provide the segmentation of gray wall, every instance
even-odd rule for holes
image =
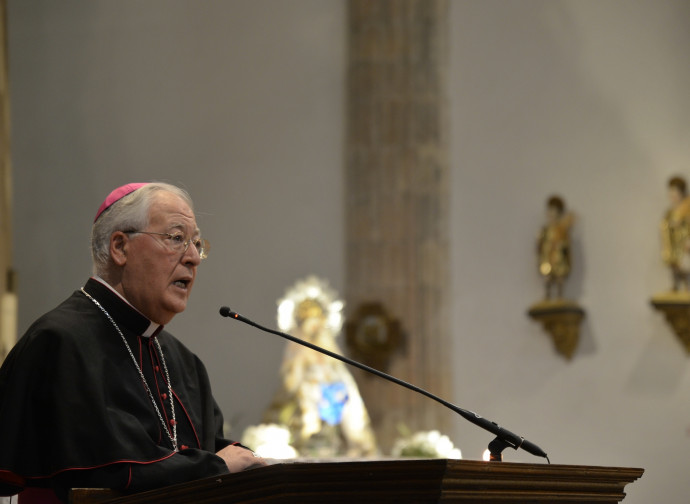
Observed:
[[[690,68],[686,60],[690,42],[690,3],[683,1],[537,1],[451,2],[452,163],[454,168],[452,217],[453,249],[455,400],[539,444],[556,463],[645,467],[646,476],[630,487],[627,502],[687,502],[690,484],[685,474],[690,458],[690,368],[686,354],[663,320],[648,304],[652,294],[670,288],[670,279],[660,260],[658,227],[667,202],[665,184],[670,174],[680,172],[690,177]],[[535,239],[545,217],[544,204],[551,192],[560,192],[578,217],[574,230],[575,265],[567,290],[587,311],[579,348],[571,363],[558,356],[540,326],[526,316],[527,307],[542,296],[542,286],[536,271]],[[466,457],[477,458],[490,440],[459,424],[457,437]],[[509,451],[507,460],[535,461],[528,453]]]
[[[659,261],[657,227],[666,203],[664,185],[669,174],[687,171],[690,154],[690,69],[688,65],[690,6],[685,0],[450,0],[450,83],[451,99],[453,344],[454,400],[545,447],[554,463],[646,467],[644,478],[629,487],[628,503],[685,502],[690,486],[684,474],[690,454],[690,379],[687,357],[658,314],[648,306],[649,296],[668,287],[668,275]],[[217,316],[223,304],[274,327],[275,301],[297,278],[315,272],[343,292],[343,181],[345,1],[312,0],[173,1],[169,0],[67,1],[9,0],[15,214],[15,263],[19,273],[20,330],[83,283],[89,273],[88,235],[94,212],[110,188],[129,181],[160,179],[185,185],[196,199],[198,220],[214,247],[207,263],[203,264],[189,309],[169,326],[206,361],[220,403],[238,435],[247,424],[257,423],[276,386],[283,342]],[[587,311],[580,347],[571,363],[558,356],[541,328],[524,313],[543,293],[534,265],[534,239],[542,221],[545,198],[559,191],[577,214],[574,273],[566,289]],[[479,458],[490,437],[459,419],[452,436],[467,458]],[[536,462],[529,454],[510,450],[506,460]]]
[[[9,1],[15,215],[15,263],[19,274],[20,330],[84,283],[90,273],[89,235],[94,213],[111,188],[130,181],[163,180],[186,186],[195,200],[198,223],[212,245],[210,258],[202,266],[187,311],[168,326],[206,362],[219,402],[238,437],[247,424],[257,422],[277,386],[284,341],[219,316],[222,304],[275,328],[276,301],[295,280],[311,273],[325,277],[342,292],[343,248],[343,191],[342,186],[344,51],[344,3],[316,0],[284,1],[66,1]]]

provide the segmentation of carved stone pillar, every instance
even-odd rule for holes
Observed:
[[[12,232],[11,225],[12,195],[11,172],[10,143],[10,107],[8,77],[6,0],[0,0],[0,148],[0,363],[16,340],[16,317],[17,305],[12,264]]]
[[[450,342],[448,315],[449,265],[447,107],[446,79],[447,65],[447,2],[443,0],[349,0],[349,39],[346,162],[346,285],[347,317],[356,317],[359,307],[372,303],[381,305],[389,317],[400,323],[405,347],[390,356],[387,372],[451,401]],[[386,452],[397,435],[400,422],[411,430],[446,429],[453,414],[440,405],[411,391],[357,371],[356,375],[381,446]]]

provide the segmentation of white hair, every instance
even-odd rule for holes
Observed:
[[[190,196],[185,190],[170,184],[158,182],[154,182],[146,185],[121,198],[104,211],[93,224],[91,236],[91,249],[93,268],[93,273],[102,277],[106,277],[108,267],[110,263],[110,239],[113,233],[117,231],[140,230],[145,229],[149,223],[149,211],[155,195],[161,191],[173,193],[181,198],[193,209],[193,204]]]

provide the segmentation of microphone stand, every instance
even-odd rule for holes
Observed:
[[[273,334],[331,357],[414,391],[436,401],[457,413],[470,422],[497,436],[489,443],[490,461],[502,461],[502,453],[505,448],[510,447],[516,450],[520,448],[536,456],[543,457],[550,463],[548,456],[543,450],[533,443],[503,428],[496,423],[482,417],[477,413],[463,409],[423,389],[381,371],[308,342],[285,333],[265,327],[224,306],[220,308],[220,314],[225,317],[233,318],[266,332]]]

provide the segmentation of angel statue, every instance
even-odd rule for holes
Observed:
[[[687,195],[687,188],[685,179],[676,175],[668,181],[668,191],[670,206],[666,212],[661,224],[662,244],[662,258],[665,264],[670,268],[672,275],[672,291],[678,291],[682,284],[685,291],[690,290],[690,199]]]
[[[282,383],[264,417],[263,421],[288,426],[292,439],[291,443],[302,456],[326,457],[340,455],[355,456],[372,455],[377,452],[376,444],[368,413],[361,397],[356,383],[343,362],[297,344],[290,341],[286,349],[281,369]],[[342,326],[342,311],[344,304],[326,282],[314,276],[310,276],[294,284],[278,302],[278,325],[282,331],[335,353],[342,353],[335,339]]]
[[[564,284],[571,270],[571,256],[569,232],[574,220],[573,214],[566,212],[565,203],[561,197],[553,195],[547,200],[546,211],[546,221],[540,232],[537,245],[539,271],[545,282],[545,299],[550,299],[552,295],[552,289],[555,288],[555,298],[562,298]]]

